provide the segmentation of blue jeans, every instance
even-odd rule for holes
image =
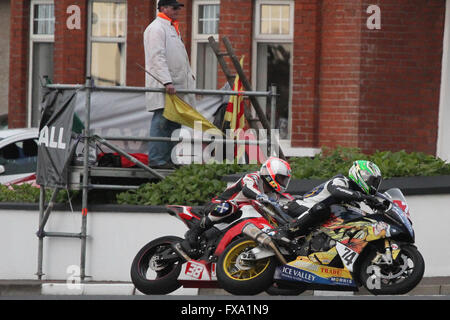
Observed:
[[[165,142],[151,141],[149,144],[149,166],[155,165],[160,166],[171,162],[171,152],[173,148],[178,142]],[[153,117],[151,122],[150,131],[150,137],[171,137],[172,133],[177,129],[181,128],[181,125],[167,119],[163,117],[163,109],[153,111]]]

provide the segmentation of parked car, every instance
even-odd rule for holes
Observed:
[[[12,129],[0,130],[0,184],[6,184],[31,176],[36,172],[37,163],[38,141],[38,128],[25,128],[21,129]]]

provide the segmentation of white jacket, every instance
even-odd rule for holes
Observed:
[[[164,84],[171,83],[178,89],[193,89],[196,87],[195,78],[191,69],[188,56],[183,41],[170,21],[158,16],[144,31],[144,40],[145,60],[146,70],[152,75],[146,74],[146,87],[153,88],[163,88]],[[163,108],[165,104],[165,98],[164,94],[155,92],[146,92],[146,101],[147,111],[152,111]],[[195,94],[190,94],[186,95],[182,94],[177,94],[195,109]]]

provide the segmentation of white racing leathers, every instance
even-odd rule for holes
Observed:
[[[329,218],[330,213],[329,209],[330,205],[343,202],[362,201],[364,195],[359,191],[359,187],[352,181],[343,175],[338,175],[314,188],[303,196],[304,199],[292,201],[284,207],[290,216],[298,218],[296,220],[289,228],[294,231],[296,236],[304,235],[310,227],[312,227]]]
[[[277,192],[270,192],[266,193],[264,190],[264,182],[258,172],[254,172],[247,174],[225,190],[222,194],[213,199],[211,203],[213,209],[209,212],[208,217],[214,224],[216,228],[220,229],[229,226],[229,223],[243,216],[247,217],[260,216],[254,208],[250,204],[250,200],[256,200],[257,197],[265,194],[274,200],[278,200],[280,196]],[[228,206],[230,210],[225,210]],[[224,206],[224,203],[229,204]]]

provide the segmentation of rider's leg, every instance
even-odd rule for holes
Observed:
[[[186,232],[185,236],[185,240],[180,244],[189,256],[189,251],[194,250],[198,248],[199,240],[200,236],[207,230],[215,224],[219,223],[229,218],[237,212],[237,207],[233,204],[226,201],[218,203],[213,206],[211,211],[204,216],[198,221]]]
[[[281,227],[277,237],[279,238],[288,237],[286,238],[299,237],[305,235],[309,230],[311,228],[315,226],[329,218],[330,214],[329,207],[321,203],[314,204],[314,206],[300,214],[295,221]]]

